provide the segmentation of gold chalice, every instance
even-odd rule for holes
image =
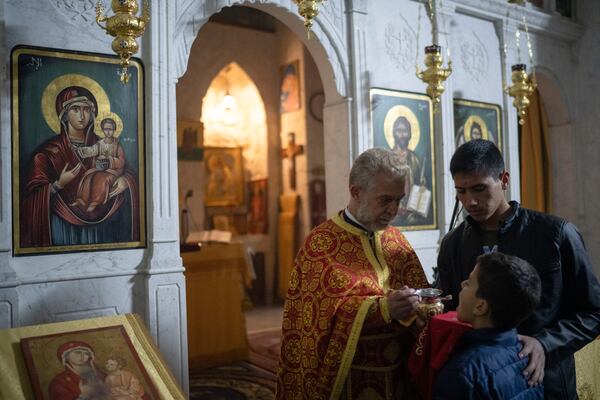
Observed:
[[[442,290],[433,288],[423,288],[416,290],[416,294],[420,296],[421,301],[417,307],[416,311],[419,316],[426,320],[430,318],[435,315],[441,314],[444,310],[444,306],[443,301],[450,300],[452,299],[452,294],[441,298]]]

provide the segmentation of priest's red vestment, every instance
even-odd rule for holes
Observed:
[[[370,235],[337,215],[314,229],[307,237],[295,260],[284,307],[281,354],[278,372],[277,399],[290,400],[359,399],[357,398],[384,399],[410,392],[406,361],[415,337],[405,328],[391,319],[385,294],[391,289],[398,289],[405,285],[416,288],[429,286],[413,248],[397,228],[390,227]]]

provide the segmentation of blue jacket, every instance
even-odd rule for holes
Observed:
[[[492,400],[521,400],[544,399],[543,386],[529,387],[526,380],[523,376],[523,371],[527,366],[528,358],[519,359],[518,354],[522,345],[518,342],[516,329],[501,332],[494,329],[477,329],[465,333],[456,349],[455,353],[439,372],[434,386],[433,395],[433,400],[448,400],[452,399],[461,400],[479,399]]]
[[[542,294],[539,307],[517,328],[519,333],[536,338],[544,348],[546,359],[544,381],[545,398],[555,400],[571,400],[577,398],[574,353],[596,338],[600,333],[600,283],[594,272],[582,239],[574,225],[554,216],[522,208],[517,202],[511,201],[510,205],[514,212],[501,223],[497,239],[497,251],[507,254],[517,256],[529,262],[539,273],[542,283]],[[439,288],[446,294],[452,294],[454,300],[445,304],[445,311],[455,310],[462,281],[467,279],[476,263],[476,258],[484,252],[482,246],[482,227],[468,215],[464,222],[445,236],[440,247],[438,259]]]

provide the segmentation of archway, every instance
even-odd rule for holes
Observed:
[[[353,155],[352,142],[352,131],[350,113],[351,102],[350,97],[350,70],[345,38],[346,34],[343,24],[340,20],[342,13],[333,2],[325,3],[321,8],[320,13],[313,26],[310,40],[307,37],[302,18],[297,14],[297,7],[292,1],[230,1],[209,2],[200,7],[194,2],[188,2],[179,7],[177,23],[174,29],[175,34],[174,49],[176,56],[171,60],[174,76],[179,78],[186,72],[192,46],[200,30],[208,21],[210,17],[228,6],[241,5],[254,8],[273,16],[291,30],[303,43],[313,59],[322,81],[325,100],[323,120],[324,134],[324,151],[328,156],[325,162],[325,179],[328,183],[326,188],[327,210],[329,214],[345,206],[347,187],[347,181],[341,177],[346,176]]]
[[[186,72],[181,76],[177,85],[177,118],[202,121],[201,128],[205,153],[204,165],[210,164],[207,153],[210,147],[244,147],[244,164],[252,165],[252,160],[246,161],[246,146],[250,143],[244,140],[249,138],[233,115],[218,122],[212,120],[212,110],[220,107],[224,99],[229,95],[233,96],[240,107],[259,102],[264,105],[259,111],[245,110],[245,119],[251,124],[262,120],[262,128],[254,128],[253,136],[268,138],[268,144],[251,143],[253,148],[265,150],[268,160],[263,170],[268,172],[269,229],[278,229],[277,215],[279,194],[294,187],[288,182],[287,170],[282,173],[282,148],[286,147],[288,135],[294,132],[297,142],[305,145],[305,153],[297,163],[297,192],[301,193],[304,186],[305,196],[301,196],[301,210],[308,210],[308,189],[310,180],[316,176],[325,178],[327,167],[324,163],[324,140],[335,142],[337,131],[349,137],[348,120],[341,124],[334,122],[348,113],[348,103],[343,101],[329,106],[331,110],[343,109],[343,112],[325,112],[324,119],[337,128],[328,139],[321,122],[308,112],[308,100],[315,98],[313,94],[331,91],[340,99],[335,79],[321,82],[323,78],[316,59],[310,58],[311,53],[304,43],[287,25],[271,16],[278,27],[286,28],[277,31],[280,38],[276,37],[266,29],[251,29],[213,18],[202,26],[190,49]],[[288,65],[296,65],[299,77],[301,106],[283,111],[281,95],[283,89],[280,80],[280,68]],[[246,235],[240,240],[249,245],[266,254],[273,254],[277,246],[272,241],[261,249],[257,247],[256,236]],[[274,297],[275,281],[273,272],[266,271],[266,279],[271,288],[266,298]],[[336,155],[349,163],[349,147],[344,149],[336,143]],[[304,231],[297,236],[302,237],[311,227],[311,220],[304,215]],[[188,311],[188,326],[192,327],[198,321]],[[214,221],[203,221],[202,226],[206,229],[214,228]],[[207,208],[206,197],[200,196],[197,201],[205,204],[200,208]],[[321,152],[320,164],[310,156]],[[247,174],[260,178],[266,176],[253,173],[250,168]],[[184,196],[186,191],[184,185],[180,184],[180,196]],[[194,345],[194,338],[189,338],[190,354]],[[258,14],[257,8],[236,7],[252,10]],[[343,180],[337,179],[344,188],[347,183]],[[345,190],[338,193],[345,199]],[[327,71],[334,73],[330,63]],[[186,256],[182,253],[186,268]],[[196,181],[201,178],[193,174]],[[256,269],[257,278],[261,273]],[[275,163],[280,167],[272,168]],[[252,208],[246,203],[247,210]],[[338,163],[338,169],[344,167]]]
[[[550,172],[552,189],[551,194],[553,206],[553,213],[571,221],[577,221],[576,174],[577,168],[577,157],[575,157],[575,145],[574,132],[568,107],[564,100],[564,96],[558,80],[552,71],[543,67],[538,67],[536,71],[538,90],[548,118],[548,133],[551,157]]]

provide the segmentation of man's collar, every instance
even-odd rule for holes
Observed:
[[[343,219],[348,223],[364,231],[369,234],[373,234],[373,232],[360,223],[352,213],[347,209],[349,208],[345,208],[342,213]]]
[[[518,202],[513,200],[509,202],[510,207],[508,211],[507,215],[505,219],[500,221],[498,228],[498,233],[503,233],[507,231],[512,225],[519,215],[520,205]],[[471,226],[481,229],[481,224],[475,220],[469,215],[467,215],[466,220]]]

